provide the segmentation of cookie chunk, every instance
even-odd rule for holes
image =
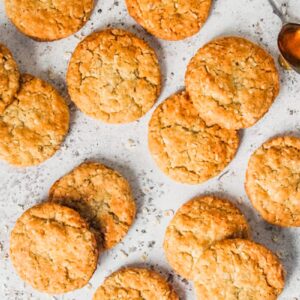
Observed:
[[[147,269],[137,268],[127,268],[118,271],[109,276],[97,290],[92,300],[110,300],[115,299],[130,300],[134,299],[139,300],[152,300],[156,299],[163,300],[180,300],[176,294],[166,281],[165,279],[155,272]]]
[[[109,249],[118,243],[127,233],[134,220],[136,210],[130,187],[127,181],[117,172],[98,163],[89,162],[82,164],[56,182],[51,188],[49,194],[50,201],[54,201],[72,208],[79,212],[82,217],[90,224],[92,230],[96,235],[98,242],[100,248]]]
[[[224,240],[215,244],[209,249],[205,251],[196,265],[194,279],[194,283],[197,295],[197,299],[232,300],[237,299],[276,300],[284,287],[284,273],[283,268],[278,259],[273,253],[264,247],[251,241],[238,239],[232,240]]]
[[[21,32],[30,37],[42,41],[51,41],[64,38],[78,31],[87,21],[92,11],[94,4],[94,0],[79,0],[57,1],[25,0],[5,0],[6,13],[12,22]]]
[[[4,45],[0,44],[0,115],[4,110],[12,101],[14,96],[17,92],[19,88],[19,79],[20,75],[19,74],[18,67],[10,51]]]
[[[165,236],[164,245],[165,254],[170,264],[177,273],[187,279],[193,279],[193,269],[204,250],[217,241],[232,238],[249,238],[249,227],[245,218],[238,208],[229,201],[210,196],[198,197],[191,200],[185,204],[179,209],[167,228]]]
[[[216,39],[209,43],[199,50],[189,63],[186,74],[186,88],[196,108],[199,112],[201,116],[209,125],[218,124],[222,127],[230,129],[237,129],[250,127],[256,123],[268,111],[279,91],[279,76],[273,58],[264,50],[257,45],[245,39],[238,37],[225,37]]]
[[[180,92],[170,97],[156,109],[149,124],[149,132],[148,136],[149,142],[149,149],[155,161],[161,170],[167,175],[174,180],[182,183],[197,184],[201,183],[219,174],[229,163],[233,158],[237,150],[239,143],[239,138],[236,131],[221,128],[217,125],[208,127],[200,116],[190,100],[186,92]]]
[[[163,1],[159,0],[126,0],[127,8],[130,15],[143,27],[152,34],[159,38],[167,40],[180,40],[191,36],[197,33],[203,25],[208,17],[212,0],[167,0]]]
[[[108,123],[127,123],[138,119],[148,112],[156,101],[160,93],[161,87],[161,78],[159,65],[155,52],[149,47],[147,43],[126,31],[118,29],[110,29],[94,33],[89,36],[80,43],[73,54],[70,62],[67,74],[67,80],[68,88],[71,98],[82,112],[90,116]]]
[[[88,228],[86,223],[77,212],[69,208],[52,203],[45,203],[29,209],[18,219],[12,231],[10,241],[10,255],[13,265],[20,277],[34,288],[40,291],[55,294],[63,293],[83,287],[90,279],[96,268],[98,257],[97,243],[94,235]]]
[[[300,226],[300,192],[299,188],[300,182],[300,139],[295,137],[287,136],[272,139],[264,144],[254,152],[249,161],[247,172],[245,185],[246,191],[253,205],[265,220],[276,225],[285,226]]]
[[[30,166],[39,164],[52,156],[59,148],[69,128],[69,110],[64,100],[52,86],[41,80],[30,75],[23,75],[21,79],[20,90],[15,96],[13,101],[0,116],[0,158],[13,165],[20,166]]]

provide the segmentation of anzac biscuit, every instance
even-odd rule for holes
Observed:
[[[41,80],[30,75],[22,75],[19,92],[15,96],[13,101],[0,116],[0,158],[13,165],[20,166],[30,166],[39,164],[52,156],[58,149],[69,129],[69,110],[64,100],[52,86]]]
[[[194,281],[197,295],[197,299],[232,300],[250,299],[261,300],[275,300],[283,290],[284,286],[284,273],[283,268],[278,259],[273,253],[264,247],[251,241],[239,239],[225,240],[216,243],[210,248],[203,253],[195,268]]]
[[[29,209],[18,219],[11,234],[10,243],[10,257],[15,268],[20,277],[34,288],[40,291],[55,294],[63,293],[83,287],[90,279],[96,268],[98,257],[97,243],[94,235],[88,228],[86,223],[77,212],[69,208],[52,203],[45,203]]]
[[[197,110],[208,125],[214,124],[218,124],[222,127],[230,129],[237,129],[249,127],[255,124],[268,111],[279,91],[279,76],[273,59],[267,52],[257,45],[245,39],[237,37],[222,37],[214,40],[202,47],[192,59],[188,66],[186,74],[186,88]]]
[[[264,144],[251,156],[248,166],[245,187],[249,198],[254,206],[265,220],[276,225],[285,226],[300,226],[300,139],[295,137],[287,136],[272,139]]]
[[[174,180],[182,183],[195,184],[201,183],[215,176],[225,168],[233,158],[237,150],[239,143],[239,138],[236,131],[224,129],[216,125],[209,127],[200,117],[189,98],[186,92],[180,92],[170,97],[156,109],[149,124],[149,133],[148,135],[150,151],[156,163],[164,173]]]
[[[193,270],[194,266],[204,251],[207,248],[217,241],[232,238],[249,238],[249,227],[245,218],[238,208],[229,201],[210,196],[195,198],[185,204],[179,209],[169,225],[165,234],[164,247],[166,256],[170,264],[177,273],[187,279],[192,279]]]
[[[169,40],[180,40],[191,36],[197,33],[203,25],[208,17],[212,0],[167,0],[163,1],[159,0],[126,0],[127,8],[130,15],[143,27],[152,34],[159,38]]]
[[[17,65],[11,53],[4,45],[0,44],[0,115],[4,111],[5,107],[11,103],[15,94],[16,94],[19,88],[19,73]]]
[[[134,220],[136,210],[130,187],[127,181],[117,172],[98,163],[89,163],[82,164],[56,182],[51,188],[49,194],[50,201],[54,201],[72,208],[79,212],[82,217],[90,224],[92,230],[96,235],[100,248],[108,249],[113,247],[125,236]]]
[[[82,112],[90,116],[108,123],[127,123],[138,119],[148,112],[156,101],[160,93],[161,87],[161,76],[158,61],[155,52],[148,45],[148,44],[131,33],[118,29],[108,29],[103,31],[94,33],[83,40],[77,47],[71,58],[67,74],[67,80],[68,88],[71,98]]]
[[[137,268],[127,268],[118,271],[109,276],[97,290],[92,300],[114,300],[118,299],[127,300],[172,300],[179,300],[179,298],[164,278],[155,272],[147,269]]]
[[[10,19],[17,28],[19,30],[26,35],[34,39],[42,41],[51,41],[64,38],[78,31],[87,21],[90,15],[94,5],[94,0],[79,0],[57,1],[27,0],[5,0],[6,13]]]

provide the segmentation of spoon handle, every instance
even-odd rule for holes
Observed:
[[[275,14],[280,18],[283,23],[286,23],[286,18],[281,9],[279,9],[279,4],[278,6],[277,0],[268,0],[270,4],[272,7],[274,14]]]

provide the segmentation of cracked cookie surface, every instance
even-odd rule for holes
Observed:
[[[156,299],[163,300],[180,300],[166,280],[157,273],[148,269],[138,268],[126,268],[118,271],[109,276],[97,290],[92,300],[114,300],[118,299],[127,300],[152,300]]]
[[[59,148],[69,128],[69,110],[64,100],[54,88],[49,84],[37,78],[30,75],[21,75],[20,88],[13,101],[4,111],[0,116],[0,158],[13,165],[20,166],[30,166],[39,164],[52,156]]]
[[[237,150],[239,143],[239,138],[236,131],[224,129],[216,125],[208,127],[202,119],[190,100],[186,92],[181,92],[171,96],[160,105],[154,112],[149,125],[148,139],[150,151],[155,161],[161,170],[172,179],[181,183],[198,184],[207,180],[215,176],[225,168],[233,158]]]
[[[51,187],[49,194],[49,200],[54,201],[72,208],[79,212],[80,214],[90,225],[97,238],[99,248],[109,249],[116,245],[127,233],[134,220],[136,211],[135,202],[133,198],[129,184],[119,173],[100,164],[91,162],[82,164],[60,179]]]
[[[187,279],[193,279],[193,268],[204,251],[214,243],[223,239],[238,238],[248,238],[250,229],[244,216],[236,206],[227,200],[205,195],[204,197],[196,197],[185,204],[179,209],[167,228],[164,241],[164,249],[167,260],[175,271],[181,276]]]
[[[282,226],[300,226],[300,139],[292,136],[285,136],[272,139],[264,144],[254,152],[249,161],[246,177],[245,187],[249,198],[254,206],[265,220],[271,223]]]
[[[98,257],[98,253],[96,239],[94,235],[88,228],[88,226],[78,213],[69,208],[52,203],[44,203],[31,208],[24,213],[17,221],[11,233],[10,242],[10,255],[13,265],[20,277],[34,288],[40,291],[55,294],[63,293],[80,288],[87,284],[96,268]]]
[[[23,33],[31,38],[43,41],[51,41],[64,38],[78,31],[87,21],[94,7],[94,0],[70,0],[66,1],[58,0],[49,0],[45,1],[41,0],[5,0],[6,13],[15,26]]]
[[[257,45],[245,39],[237,37],[224,37],[213,40],[200,49],[190,62],[188,66],[185,78],[186,84],[186,88],[196,108],[202,117],[209,125],[214,124],[218,124],[224,128],[233,129],[247,128],[255,124],[269,109],[279,92],[279,76],[273,59],[271,55]]]
[[[152,34],[159,38],[169,40],[180,40],[191,36],[197,33],[201,28],[207,19],[210,11],[211,4],[212,0],[167,0],[163,1],[159,0],[126,0],[127,8],[130,15],[143,27]]]
[[[255,243],[247,240],[237,239],[232,240],[226,240],[218,242],[204,252],[196,266],[194,283],[197,295],[197,299],[232,300],[247,300],[251,299],[260,300],[276,300],[284,287],[284,270],[278,259],[272,252],[261,245]]]
[[[67,80],[68,88],[71,98],[82,112],[90,116],[108,123],[127,123],[138,119],[148,112],[156,101],[160,93],[161,87],[161,78],[159,64],[154,50],[149,47],[148,44],[131,33],[118,29],[108,29],[103,31],[93,33],[82,41],[77,47],[72,55],[67,74]]]
[[[7,105],[9,105],[13,100],[14,95],[16,94],[19,88],[19,76],[20,78],[18,67],[10,51],[4,45],[0,44],[0,114],[3,112]]]

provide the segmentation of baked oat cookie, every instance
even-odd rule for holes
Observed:
[[[186,92],[181,92],[171,96],[156,109],[149,124],[149,131],[148,135],[150,151],[155,161],[161,170],[172,179],[181,183],[196,184],[203,182],[215,176],[225,168],[233,158],[237,150],[239,143],[239,138],[236,131],[221,128],[217,125],[208,127],[200,117],[189,98]]]
[[[277,257],[270,251],[263,246],[247,240],[237,239],[225,240],[216,243],[212,247],[205,251],[196,265],[194,278],[194,283],[197,295],[197,299],[232,300],[248,300],[252,299],[259,300],[275,300],[282,291],[284,287],[284,270]]]
[[[37,78],[30,75],[23,75],[21,79],[19,92],[15,96],[13,101],[0,116],[0,158],[13,165],[20,166],[30,166],[39,164],[51,157],[58,149],[69,129],[69,110],[64,100],[54,88],[49,84]]]
[[[118,29],[108,29],[90,35],[79,44],[72,56],[67,73],[67,80],[68,88],[71,98],[82,112],[90,116],[108,123],[127,123],[138,119],[148,112],[156,101],[160,93],[161,87],[161,78],[159,64],[154,50],[149,47],[148,44],[131,33]]]
[[[84,219],[90,224],[92,230],[96,235],[100,248],[109,249],[116,245],[127,233],[134,220],[136,211],[135,202],[133,198],[129,184],[119,173],[103,165],[96,163],[89,162],[82,164],[60,179],[51,187],[49,194],[49,200],[65,205],[74,209],[79,212]]]
[[[204,251],[214,243],[223,239],[236,238],[248,238],[250,235],[250,230],[247,222],[244,216],[235,205],[227,200],[218,198],[211,196],[205,196],[203,197],[196,197],[185,204],[179,209],[166,230],[164,242],[164,248],[167,259],[172,267],[178,274],[187,279],[193,279],[193,272],[194,266]]]
[[[249,127],[253,125],[268,111],[279,91],[279,76],[272,56],[259,46],[245,39],[238,37],[222,37],[212,41],[199,50],[189,63],[186,74],[186,88],[196,108],[202,117],[209,125],[214,124],[218,124],[222,127],[230,129],[237,129]]]
[[[295,137],[287,136],[283,136],[272,139],[264,144],[254,152],[249,161],[246,177],[245,187],[248,195],[253,205],[265,220],[276,225],[285,226],[300,226],[300,139]]]
[[[52,203],[45,203],[33,207],[27,210],[17,221],[11,233],[10,242],[10,257],[14,267],[20,277],[34,288],[40,291],[55,294],[63,293],[81,288],[88,283],[96,268],[98,257],[97,243],[94,234],[89,230],[88,226],[78,213],[69,208]]]
[[[20,78],[18,67],[10,51],[4,45],[0,44],[0,115],[4,111],[5,107],[11,103],[15,94],[17,93],[19,86],[19,76]]]
[[[159,0],[126,0],[127,8],[130,15],[143,27],[152,34],[159,38],[169,40],[180,40],[191,36],[197,33],[201,28],[207,19],[210,11],[212,0],[167,0],[163,1]]]
[[[94,6],[94,0],[75,0],[61,1],[25,0],[5,0],[6,13],[12,22],[17,28],[19,30],[26,35],[34,39],[42,41],[51,41],[64,38],[78,31],[88,20]]]
[[[136,268],[125,268],[127,269],[122,269],[110,275],[98,289],[94,295],[93,300],[118,300],[116,299],[125,300],[157,300],[155,299],[164,300],[179,300],[179,298],[164,278],[157,273],[148,269]]]

